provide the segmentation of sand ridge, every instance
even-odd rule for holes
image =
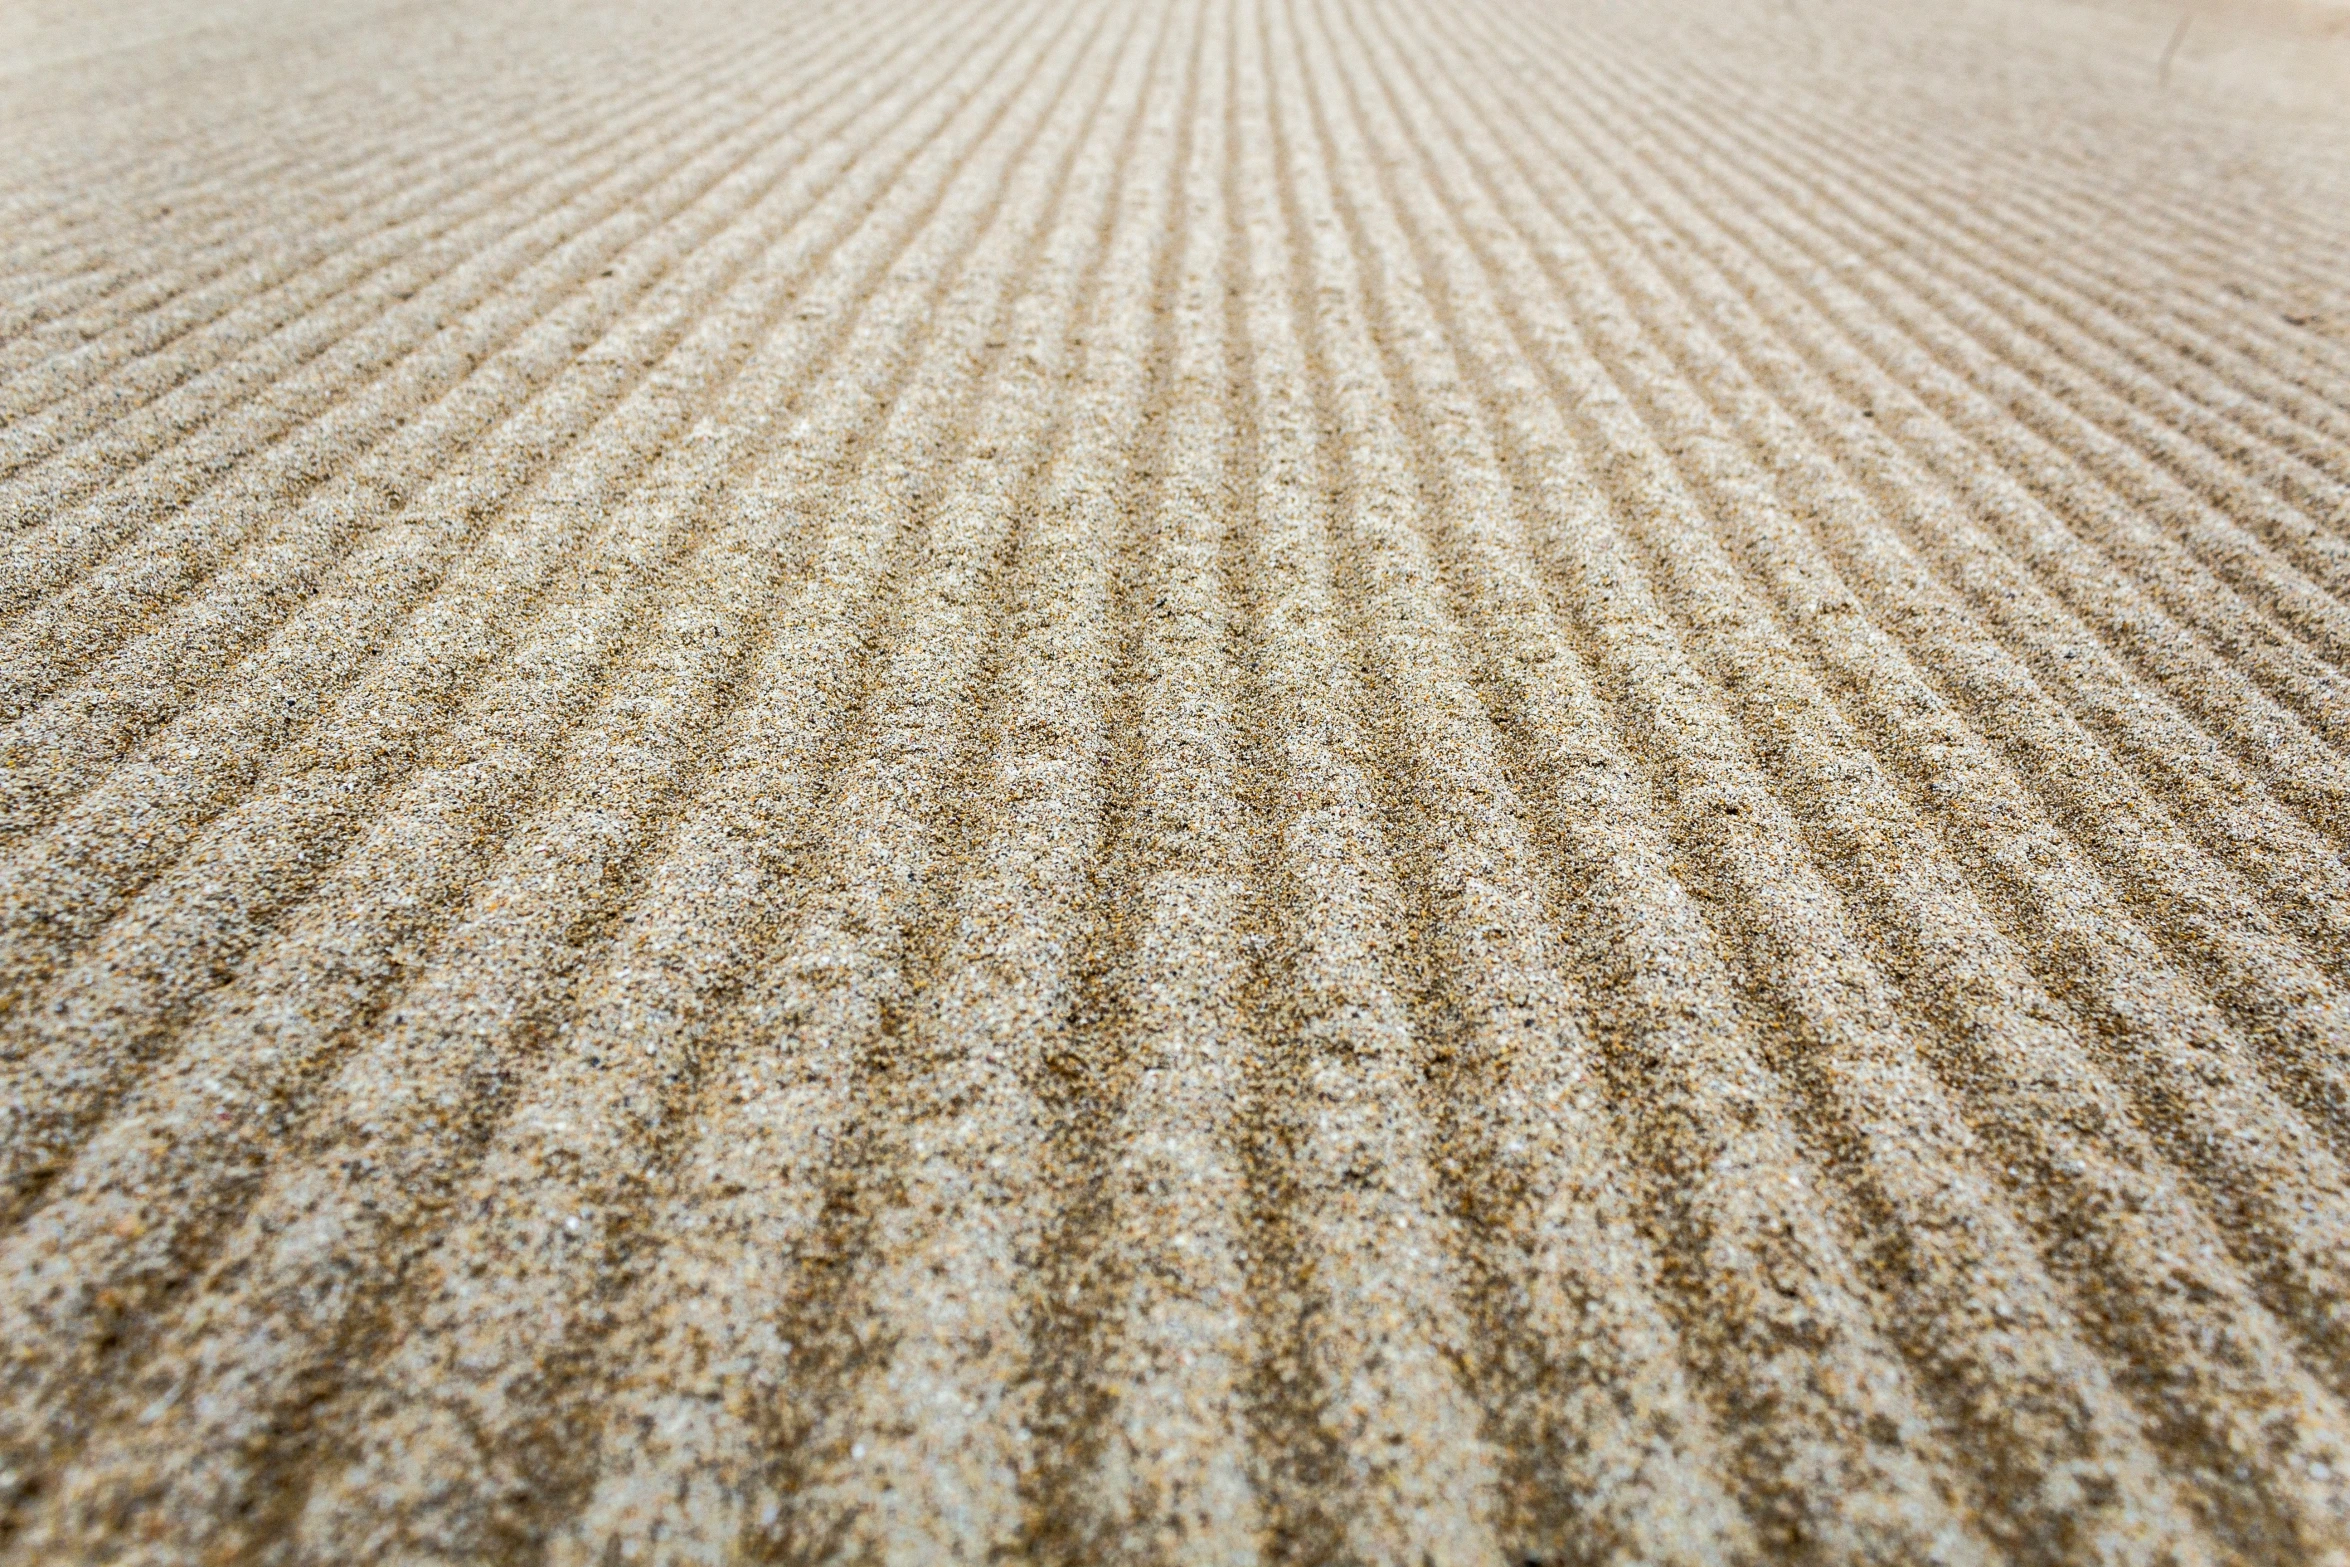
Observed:
[[[2350,205],[2350,113],[2324,87],[2350,44],[2328,6],[2150,4],[1189,0],[289,8],[28,7],[0,37],[0,617],[0,1561],[2350,1563]]]

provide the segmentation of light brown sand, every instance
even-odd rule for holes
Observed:
[[[0,30],[0,1531],[0,1561],[174,1563],[2350,1563],[2350,93],[2350,37],[2327,4],[2201,5],[2187,34],[2152,0],[1047,0],[145,6],[39,0]]]

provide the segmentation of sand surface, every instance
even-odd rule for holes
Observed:
[[[2316,0],[2177,7],[2129,0],[664,0],[663,4],[32,0],[0,22],[0,1550],[4,1563],[1362,1563],[2339,1564],[2350,1562],[2350,14]]]

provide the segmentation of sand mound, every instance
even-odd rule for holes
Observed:
[[[1806,0],[978,0],[80,8],[42,0],[0,39],[0,1175],[0,1559],[19,1562],[2345,1563],[2350,1547],[2350,193],[2350,110],[2314,87],[2350,39],[2150,6]]]

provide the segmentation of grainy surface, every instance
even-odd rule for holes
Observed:
[[[661,6],[36,0],[0,33],[0,1560],[25,1563],[1852,1563],[2350,1563],[2350,24],[2338,6],[1895,0],[666,0]]]

